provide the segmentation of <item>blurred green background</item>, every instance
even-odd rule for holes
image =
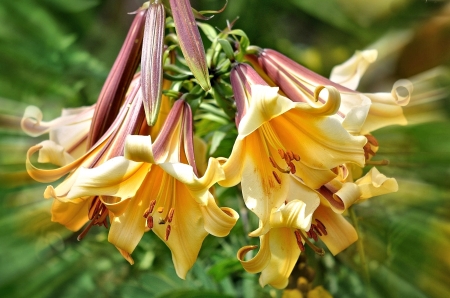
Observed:
[[[398,179],[400,189],[398,193],[375,198],[354,208],[362,238],[367,266],[362,266],[355,244],[335,258],[329,253],[322,259],[308,252],[307,264],[317,272],[313,285],[321,285],[335,297],[447,297],[450,291],[450,137],[448,116],[450,109],[448,68],[450,60],[450,6],[446,1],[390,0],[367,1],[363,0],[229,0],[226,10],[207,22],[220,29],[238,17],[234,27],[245,30],[253,44],[278,50],[326,77],[334,66],[346,60],[357,50],[376,47],[379,51],[379,59],[368,71],[361,84],[361,91],[390,91],[393,82],[400,78],[410,78],[417,83],[413,100],[405,112],[412,125],[404,127],[390,127],[374,132],[380,143],[379,158],[388,158],[392,164],[379,170]],[[251,242],[246,235],[249,229],[240,220],[230,236],[223,239],[207,237],[198,260],[185,281],[178,279],[173,269],[169,249],[151,233],[147,233],[133,254],[136,263],[131,267],[107,241],[107,231],[103,228],[93,228],[86,238],[78,242],[75,234],[50,221],[50,202],[41,197],[46,186],[32,181],[25,172],[25,155],[27,148],[46,138],[31,138],[20,132],[19,120],[26,106],[32,104],[42,108],[46,120],[58,117],[62,108],[93,104],[119,50],[133,17],[127,13],[135,10],[143,3],[139,1],[87,0],[23,0],[0,2],[0,197],[0,297],[166,297],[281,297],[283,293],[269,287],[261,288],[258,283],[258,276],[245,273],[234,256],[240,247]],[[242,211],[243,204],[236,190],[217,189],[223,204]],[[226,1],[190,1],[197,10],[220,9]]]

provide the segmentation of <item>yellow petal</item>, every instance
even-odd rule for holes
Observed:
[[[375,62],[378,54],[376,50],[366,50],[364,51],[356,51],[354,55],[348,60],[341,64],[334,67],[331,72],[330,76],[330,80],[341,85],[350,89],[356,90],[358,86],[360,79],[363,75],[371,63]]]
[[[225,175],[225,179],[218,181],[218,184],[224,187],[231,187],[240,183],[242,174],[243,166],[243,160],[245,159],[245,155],[248,151],[246,148],[246,144],[245,140],[241,140],[237,139],[235,143],[232,150],[230,157],[228,159],[220,158],[218,160],[223,170]]]
[[[252,259],[248,260],[244,260],[245,255],[249,252],[259,247],[254,245],[250,246],[245,246],[238,250],[237,255],[238,260],[240,261],[243,267],[247,272],[252,273],[257,273],[262,271],[266,268],[270,261],[271,256],[269,240],[269,236],[267,234],[260,237],[260,242],[261,246],[258,252]]]
[[[230,208],[223,207],[219,208],[215,202],[213,197],[210,193],[210,195],[207,206],[200,206],[204,221],[204,228],[208,233],[218,237],[222,237],[227,236],[232,228],[233,228],[239,217],[238,213],[234,210]]]
[[[92,196],[83,200],[76,202],[61,202],[57,200],[53,201],[51,212],[52,212],[52,216],[51,220],[54,222],[57,222],[65,226],[72,231],[78,231],[88,220],[88,212],[92,202]]]
[[[296,238],[294,234],[294,230],[289,228],[281,228],[277,229],[272,229],[267,235],[269,238],[271,256],[269,264],[264,268],[259,279],[261,286],[268,284],[278,289],[285,288],[287,285],[292,271],[300,254],[300,250],[297,244]]]
[[[371,197],[398,191],[398,184],[394,178],[389,178],[382,174],[374,167],[365,175],[365,176],[357,180],[355,183],[361,191],[361,195],[360,199],[366,199]]]
[[[126,140],[124,155],[127,159],[138,162],[143,162],[150,163],[154,164],[155,162],[153,154],[151,136],[129,135]]]
[[[333,195],[333,199],[340,202],[340,204],[338,205],[330,204],[331,209],[335,212],[341,214],[346,210],[354,203],[359,200],[361,196],[361,192],[359,188],[356,184],[352,183],[344,183],[340,189],[334,194]],[[341,207],[336,207],[338,206],[343,206]]]
[[[357,240],[358,236],[353,226],[341,215],[336,213],[332,210],[324,205],[320,205],[315,212],[314,217],[318,219],[323,223],[326,228],[327,232],[327,236],[319,236],[321,240],[325,243],[333,255],[337,254],[349,246]]]

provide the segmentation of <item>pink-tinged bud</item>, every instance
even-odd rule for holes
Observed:
[[[153,126],[157,120],[161,103],[163,70],[163,53],[164,41],[165,19],[165,12],[163,4],[156,0],[154,3],[150,3],[146,13],[145,25],[142,50],[142,58],[141,67],[142,71],[141,82],[145,113],[148,125]]]
[[[190,5],[189,0],[170,0],[170,4],[177,34],[181,49],[188,66],[202,88],[206,91],[210,90],[211,88],[208,69],[205,52],[198,28]]]
[[[153,152],[155,160],[161,160],[161,158],[166,158],[174,155],[175,152],[182,148],[178,144],[182,144],[184,150],[182,156],[185,156],[189,165],[193,168],[195,174],[198,175],[194,154],[193,131],[192,111],[189,105],[183,99],[175,101],[175,102],[158,136],[153,144]],[[175,155],[179,156],[179,152]]]
[[[140,54],[141,50],[145,17],[145,11],[138,11],[130,28],[123,45],[109,74],[104,84],[98,99],[95,112],[92,121],[88,139],[88,148],[92,147],[108,129],[115,119],[123,102],[126,93],[135,73],[140,61]]]
[[[281,90],[290,99],[297,102],[308,102],[308,98],[314,97],[315,88],[320,85],[327,86],[334,86],[338,91],[352,93],[356,93],[356,91],[347,88],[341,85],[335,83],[326,78],[321,76],[274,50],[268,49],[263,49],[258,55],[257,60],[261,68],[267,75]],[[324,102],[325,100],[319,98],[318,100]],[[250,59],[252,62],[256,59]]]
[[[236,124],[238,125],[240,121],[246,112],[247,101],[250,96],[251,98],[251,85],[262,85],[266,86],[268,85],[249,64],[241,64],[236,64],[231,71],[230,75],[230,79],[231,83],[236,104],[237,110]]]

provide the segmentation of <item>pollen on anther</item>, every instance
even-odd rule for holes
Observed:
[[[272,172],[274,177],[278,183],[279,184],[281,184],[281,180],[277,173],[274,171]]]
[[[278,149],[278,152],[281,158],[284,159],[285,159],[285,153],[282,149]]]
[[[148,218],[147,216],[146,224],[149,229],[152,229],[153,227],[153,216],[149,216]]]
[[[152,213],[154,208],[156,204],[156,200],[152,200],[150,203],[149,209],[149,213]]]
[[[316,219],[315,220],[317,224],[317,226],[316,224],[317,228],[319,228],[322,233],[322,234],[326,235],[328,234],[325,226],[320,220]]]
[[[290,151],[286,151],[287,157],[288,155],[289,160],[293,160],[294,158],[293,153]]]
[[[293,175],[294,174],[296,173],[296,169],[294,164],[290,161],[289,160],[288,165],[290,169],[290,171]]]
[[[270,155],[269,158],[269,159],[271,163],[274,168],[277,168],[276,164],[274,160]]]
[[[150,209],[146,209],[146,210],[143,215],[144,218],[148,218],[148,216],[149,216],[151,212],[150,213]]]
[[[168,222],[171,223],[173,219],[174,213],[174,208],[171,208],[168,215]]]
[[[298,154],[294,153],[293,152],[293,156],[294,160],[299,161],[300,161],[300,156]]]
[[[168,241],[169,236],[171,231],[171,227],[169,224],[166,228],[165,239],[165,241]]]

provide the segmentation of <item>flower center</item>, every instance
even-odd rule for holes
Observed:
[[[150,231],[154,226],[155,221],[154,220],[156,216],[158,225],[166,225],[165,241],[168,241],[172,227],[171,226],[174,217],[175,193],[175,179],[164,173],[162,179],[158,194],[157,193],[156,199],[151,200],[148,208],[144,211],[143,217],[146,218],[146,226]],[[156,209],[156,214],[155,211],[155,207],[158,206]]]
[[[294,233],[296,237],[297,241],[297,243],[302,253],[303,252],[305,251],[305,247],[303,243],[303,241],[316,252],[316,254],[322,256],[326,253],[325,252],[322,248],[318,247],[312,243],[309,239],[313,239],[315,241],[319,240],[318,239],[318,235],[323,236],[328,234],[325,226],[320,220],[316,219],[315,218],[315,223],[312,223],[309,231],[306,232],[306,236],[301,230],[296,230]]]
[[[86,236],[90,229],[93,225],[102,226],[102,224],[106,228],[108,228],[107,218],[108,214],[109,213],[107,208],[102,202],[98,196],[96,196],[93,200],[89,209],[88,213],[88,217],[90,221],[89,223],[83,231],[77,236],[77,240],[80,241]]]
[[[286,150],[276,134],[269,123],[264,123],[260,128],[260,134],[263,141],[266,152],[268,154],[270,163],[277,171],[271,171],[276,181],[277,181],[280,185],[282,181],[278,173],[287,174],[291,173],[294,174],[296,173],[296,168],[293,161],[300,161],[300,156],[297,154],[289,150]],[[281,166],[277,163],[275,158],[271,152],[278,152],[279,156],[286,163],[285,167]]]

